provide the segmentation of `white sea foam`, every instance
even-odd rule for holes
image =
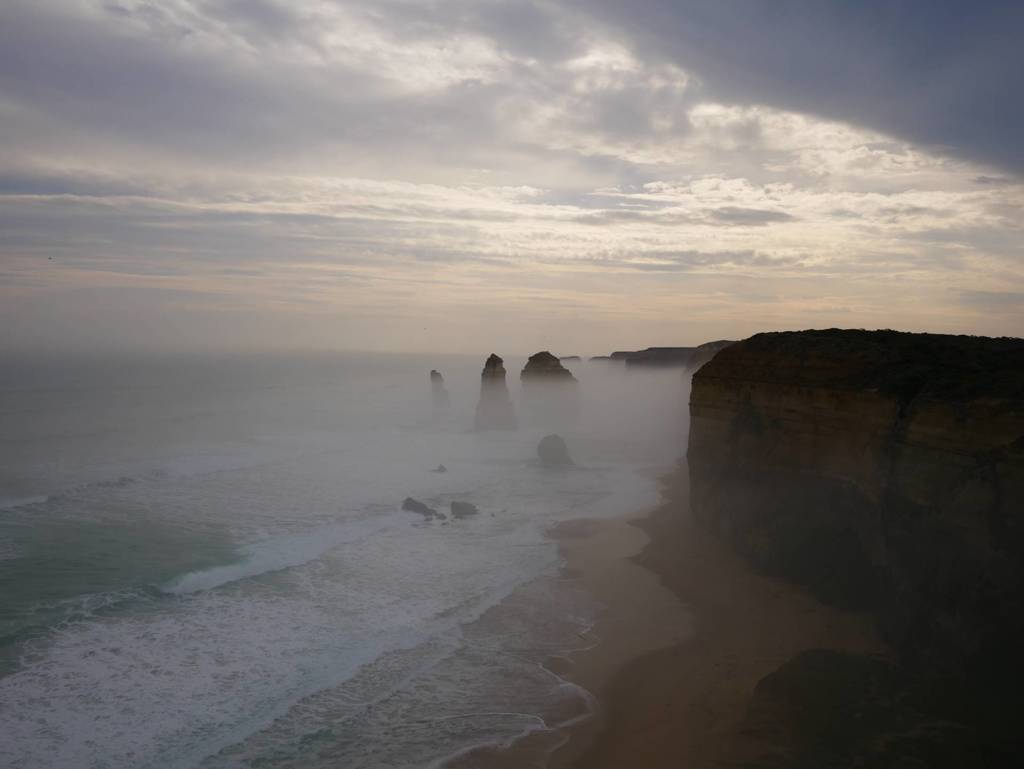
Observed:
[[[180,456],[111,466],[102,477],[136,479],[86,485],[49,502],[46,518],[89,521],[88,535],[128,547],[132,538],[111,539],[114,524],[151,543],[170,530],[185,557],[208,536],[240,544],[238,561],[204,568],[212,549],[136,586],[160,584],[163,594],[147,591],[142,602],[103,603],[87,596],[81,616],[37,643],[23,667],[0,681],[0,766],[167,769],[252,765],[272,756],[279,767],[406,766],[441,759],[468,746],[506,742],[528,729],[544,728],[543,714],[564,699],[566,714],[586,711],[586,696],[541,669],[532,654],[558,653],[577,642],[591,611],[580,598],[515,592],[539,575],[557,573],[557,549],[543,534],[551,524],[569,518],[613,515],[653,505],[658,497],[650,474],[640,469],[672,459],[661,412],[653,401],[631,400],[636,379],[605,392],[582,381],[594,421],[564,432],[578,469],[549,473],[535,463],[535,449],[543,428],[507,434],[468,434],[473,403],[459,403],[459,393],[478,390],[479,362],[472,363],[467,386],[445,368],[455,401],[449,422],[438,424],[415,418],[415,390],[405,372],[374,392],[373,415],[350,429],[319,429],[348,395],[343,388],[327,389],[307,405],[307,392],[267,391],[269,400],[250,405],[258,422],[284,399],[300,416],[233,448],[236,425]],[[441,509],[453,500],[470,501],[481,509],[474,518],[430,523],[396,509],[407,495]],[[429,409],[429,384],[423,374],[423,403]],[[566,633],[553,633],[559,622],[569,623]],[[429,472],[443,462],[449,473]]]
[[[282,536],[247,546],[245,557],[237,563],[189,573],[170,581],[160,588],[163,592],[180,595],[213,589],[229,583],[279,571],[311,562],[337,547],[377,534],[390,526],[409,523],[409,515],[391,514],[319,527],[296,534]]]

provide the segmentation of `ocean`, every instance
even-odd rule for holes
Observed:
[[[657,477],[684,452],[687,384],[680,370],[634,371],[609,361],[566,363],[580,381],[580,409],[561,423],[525,411],[518,375],[525,360],[507,357],[508,382],[522,425],[513,432],[473,432],[484,354],[475,357],[347,354],[81,355],[59,357],[7,356],[0,364],[0,765],[8,769],[211,769],[215,767],[437,767],[480,746],[509,744],[522,735],[555,729],[592,712],[592,696],[542,666],[544,660],[600,641],[588,631],[602,606],[560,571],[558,548],[547,532],[562,520],[617,516],[652,508],[658,500]],[[537,461],[536,443],[553,430],[564,436],[577,466],[551,470]],[[481,512],[466,519],[427,520],[400,507],[409,495],[447,513],[451,500],[471,502]],[[450,409],[434,409],[429,370],[441,370],[452,401]]]

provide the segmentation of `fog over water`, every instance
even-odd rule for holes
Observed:
[[[499,743],[587,715],[590,696],[539,666],[547,656],[596,642],[587,632],[600,606],[570,579],[560,578],[557,548],[544,532],[560,520],[618,515],[650,508],[657,500],[657,474],[684,452],[688,379],[679,368],[640,371],[612,362],[568,362],[578,380],[578,408],[556,413],[526,409],[518,376],[525,359],[505,358],[509,389],[521,424],[516,431],[473,432],[484,353],[473,357],[329,355],[143,356],[5,359],[0,375],[0,763],[9,767],[430,767],[474,746]],[[535,455],[539,438],[555,430],[565,438],[576,468],[544,468]],[[446,514],[451,501],[471,502],[480,512],[466,519],[427,520],[400,507],[409,495]],[[434,409],[429,370],[441,371],[452,406]]]

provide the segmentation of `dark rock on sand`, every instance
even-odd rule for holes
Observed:
[[[481,374],[481,392],[474,422],[475,430],[512,430],[518,428],[518,423],[506,383],[506,373],[502,359],[492,353],[488,358]]]
[[[459,519],[478,514],[478,508],[474,505],[470,503],[458,501],[451,501],[450,508],[452,516]]]
[[[537,446],[537,453],[542,463],[546,466],[570,466],[574,464],[569,455],[567,446],[563,438],[556,434],[551,434],[544,437]]]

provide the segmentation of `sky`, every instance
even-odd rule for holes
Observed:
[[[779,329],[845,327],[1024,336],[1024,3],[929,0],[673,0],[4,0],[0,5],[0,348],[40,350],[306,349],[591,354],[656,345],[685,345]]]

